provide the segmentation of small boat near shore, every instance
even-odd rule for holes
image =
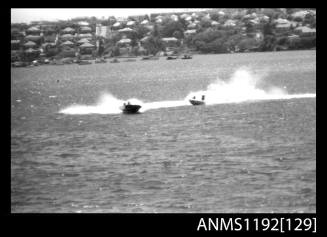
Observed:
[[[177,56],[169,56],[165,59],[170,60],[174,60],[178,58]]]
[[[122,112],[126,114],[133,114],[138,113],[141,107],[141,106],[136,104],[132,104],[129,102],[126,103],[125,102],[121,108]]]
[[[201,100],[197,100],[195,96],[191,99],[189,101],[191,104],[196,106],[197,105],[204,105],[205,103],[205,97],[203,94]]]

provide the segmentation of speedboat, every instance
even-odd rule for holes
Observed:
[[[201,100],[197,100],[195,97],[195,96],[191,99],[189,100],[192,105],[204,105],[205,103],[205,97],[206,96],[202,95],[202,99]]]
[[[141,107],[140,105],[132,104],[131,105],[128,101],[127,105],[125,102],[124,104],[121,108],[123,112],[123,113],[127,113],[129,114],[134,113],[138,113],[138,112]]]

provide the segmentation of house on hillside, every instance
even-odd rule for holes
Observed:
[[[71,48],[75,46],[76,45],[72,42],[68,40],[60,44],[61,47],[67,47]]]
[[[274,21],[275,25],[276,23],[275,28],[277,33],[284,33],[288,32],[293,26],[293,28],[297,26],[298,23],[291,21],[290,21],[286,19],[279,18],[275,20]]]
[[[82,26],[81,28],[80,26],[79,33],[82,34],[80,33],[84,34],[88,33],[92,33],[92,31],[91,27],[86,26]]]
[[[130,16],[129,19],[139,23],[147,18],[147,14],[146,16],[144,15],[132,15],[134,16]]]
[[[111,34],[111,30],[109,26],[104,26],[100,24],[97,24],[96,27],[95,37],[96,36],[98,37],[109,38],[110,34]]]
[[[132,27],[136,25],[136,22],[134,21],[128,21],[126,24],[127,27]]]
[[[127,38],[123,38],[116,43],[116,44],[119,48],[119,52],[121,56],[126,56],[130,55],[132,49],[131,44],[131,39]]]
[[[178,16],[174,14],[170,16],[170,19],[174,21],[178,21]]]
[[[211,21],[211,26],[215,27],[216,26],[220,25],[219,22],[215,21]]]
[[[196,23],[191,23],[187,25],[187,28],[190,29],[194,29],[198,26],[197,25]]]
[[[224,23],[224,27],[232,27],[236,26],[236,20],[228,19],[230,20],[228,20]]]
[[[39,36],[41,32],[40,28],[35,26],[31,27],[26,30],[26,34],[29,35],[37,35]]]
[[[25,38],[26,40],[35,42],[36,43],[40,43],[40,41],[44,38],[42,36],[38,35],[27,35]]]
[[[189,37],[196,34],[196,30],[195,29],[192,29],[184,31],[184,35],[185,37]]]
[[[185,19],[191,16],[185,13],[180,16],[181,19]]]
[[[131,37],[135,32],[136,31],[128,27],[127,27],[119,30],[118,29],[118,33],[121,35],[122,35],[123,38],[131,38]]]
[[[96,47],[93,44],[89,43],[86,42],[79,46],[79,51],[81,55],[86,54],[93,54],[94,51]]]
[[[148,25],[149,23],[149,21],[145,19],[146,20],[144,20],[139,24],[144,25]]]
[[[75,33],[75,29],[74,29],[70,27],[67,27],[61,31],[61,34],[74,34]]]
[[[50,35],[45,35],[43,36],[44,40],[44,42],[52,43],[56,42],[57,36],[57,34],[48,34]]]
[[[57,32],[54,26],[49,25],[45,25],[43,28],[43,32],[44,36],[48,35],[52,35],[57,33]]]
[[[115,22],[112,26],[113,29],[116,30],[120,29],[122,25],[120,22]]]
[[[163,22],[162,18],[158,18],[160,19],[156,19],[155,23],[160,24]]]
[[[60,56],[64,58],[71,57],[75,57],[76,53],[75,44],[73,42],[69,41],[66,41],[60,45]]]
[[[79,34],[74,37],[78,40],[81,39],[86,38],[90,40],[94,37],[93,36],[91,33],[88,33],[84,34]]]
[[[117,22],[121,22],[119,23],[124,24],[129,20],[125,17],[118,17],[116,18]]]
[[[316,29],[311,28],[306,26],[300,26],[302,27],[298,27],[294,29],[294,33],[295,32],[301,35],[302,36],[315,36],[316,34]]]
[[[191,17],[193,16],[186,16],[188,17],[184,18],[186,21],[191,22],[193,18]]]
[[[291,16],[294,18],[292,19],[299,18],[303,20],[306,16],[308,14],[314,14],[315,16],[315,11],[311,12],[313,11],[306,10],[302,10],[300,11],[294,12]]]
[[[76,42],[78,46],[79,46],[85,43],[90,43],[90,42],[87,38],[83,38],[81,39]]]
[[[131,39],[127,38],[123,38],[116,43],[118,45],[116,46],[123,47],[130,47],[131,41]]]
[[[217,13],[221,16],[225,16],[225,12],[224,11],[220,11]]]
[[[70,34],[63,34],[65,35],[61,35],[60,38],[62,41],[72,41],[74,39],[74,35]]]
[[[291,34],[293,35],[290,35],[286,38],[288,38],[290,42],[300,40],[300,36],[295,34]]]
[[[178,39],[174,37],[166,37],[168,38],[163,38],[161,39],[164,45],[165,49],[165,51],[169,51],[176,50],[176,48],[180,46],[180,43]]]
[[[25,49],[32,48],[36,48],[37,46],[37,44],[31,41],[29,41],[23,45],[25,48]]]
[[[289,20],[281,18],[279,18],[273,21],[275,22],[273,23],[278,24],[288,24],[291,22]]]
[[[11,50],[19,50],[20,48],[20,40],[11,40]]]
[[[85,21],[79,21],[77,24],[80,26],[89,26],[89,23]]]

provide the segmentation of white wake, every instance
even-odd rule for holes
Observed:
[[[260,89],[258,85],[264,75],[256,75],[246,68],[239,68],[232,76],[229,81],[226,82],[218,78],[217,80],[209,85],[206,90],[200,91],[190,92],[184,99],[172,101],[168,101],[144,102],[136,98],[133,98],[125,100],[119,99],[108,93],[101,95],[99,101],[94,105],[72,105],[59,111],[60,113],[69,114],[113,114],[122,113],[120,108],[124,102],[129,101],[133,104],[138,104],[142,106],[140,112],[148,111],[146,110],[183,106],[191,106],[189,99],[193,98],[200,99],[204,94],[207,105],[233,103],[238,103],[251,101],[272,100],[282,100],[302,98],[316,98],[316,93],[292,94],[288,94],[286,88],[271,87],[268,89]]]

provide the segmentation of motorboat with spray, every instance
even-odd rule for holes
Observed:
[[[138,113],[141,107],[141,105],[133,104],[132,104],[128,101],[126,104],[125,102],[121,108],[122,112],[127,114],[131,114]]]
[[[188,101],[193,105],[204,105],[205,103],[205,95],[202,95],[201,100],[197,100],[195,96],[191,99]]]

